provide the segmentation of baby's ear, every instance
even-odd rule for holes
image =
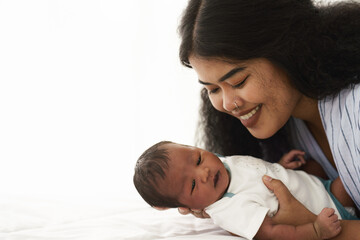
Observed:
[[[154,209],[162,211],[165,210],[170,209],[166,207],[161,207],[153,206]]]

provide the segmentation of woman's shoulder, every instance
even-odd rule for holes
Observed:
[[[318,106],[319,111],[323,124],[325,131],[334,131],[334,129],[338,129],[344,131],[344,129],[351,129],[351,131],[360,131],[360,84],[354,84],[347,88],[343,89],[337,94],[333,96],[329,96],[324,99],[319,101]]]
[[[321,113],[329,112],[338,110],[340,115],[342,112],[342,110],[348,110],[350,109],[355,110],[359,110],[360,104],[359,106],[360,100],[360,83],[358,84],[353,84],[348,87],[343,89],[338,93],[335,95],[328,96],[318,102],[318,107],[321,115]]]

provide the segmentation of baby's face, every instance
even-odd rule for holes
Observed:
[[[169,152],[169,167],[164,181],[159,181],[159,188],[160,192],[168,196],[175,197],[179,202],[192,209],[203,209],[221,198],[225,192],[229,184],[229,174],[221,161],[217,156],[210,152],[198,148],[182,145],[169,143],[166,146]]]

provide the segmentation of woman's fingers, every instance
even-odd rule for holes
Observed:
[[[203,210],[196,210],[192,211],[192,213],[195,217],[200,218],[210,218],[210,216]]]
[[[168,210],[170,208],[165,207],[161,207],[153,206],[154,209],[162,211],[164,210]]]
[[[272,179],[270,176],[264,175],[262,179],[266,187],[275,194],[279,202],[280,206],[284,204],[284,205],[289,203],[294,198],[287,188],[281,181],[276,179]]]
[[[190,213],[191,211],[189,208],[179,207],[178,210],[179,213],[183,215],[186,215]]]
[[[179,207],[178,210],[180,214],[185,215],[189,214],[190,213],[194,215],[195,217],[200,218],[210,218],[210,216],[203,210],[195,210],[194,208],[194,210],[187,208],[183,207]]]
[[[280,180],[274,179],[270,177],[265,175],[262,179],[267,188],[274,193],[277,198],[279,202],[279,207],[278,211],[272,219],[276,223],[282,223],[286,222],[290,224],[297,225],[304,224],[310,222],[315,221],[317,216],[311,212],[292,195],[288,189]],[[294,217],[294,213],[298,213],[295,219]]]
[[[304,164],[300,161],[294,161],[290,162],[281,164],[284,166],[282,167],[285,167],[287,169],[296,169],[302,166]]]
[[[292,150],[286,154],[282,157],[278,163],[282,165],[284,167],[288,169],[295,169],[299,167],[300,167],[306,163],[305,158],[304,159],[305,152],[298,150]]]

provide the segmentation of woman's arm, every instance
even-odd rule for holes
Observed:
[[[334,209],[328,208],[324,208],[317,218],[315,222],[308,223],[296,226],[292,225],[284,224],[275,224],[271,218],[267,216],[265,218],[255,237],[255,238],[260,240],[264,239],[289,240],[314,240],[329,239],[339,234],[341,230],[340,222],[336,214],[334,214]]]
[[[311,223],[316,221],[317,216],[311,212],[306,208],[298,201],[294,198],[285,185],[279,180],[273,179],[267,176],[263,176],[263,181],[269,190],[273,191],[278,199],[279,203],[279,210],[276,215],[272,219],[276,225],[285,222],[292,225],[300,225],[308,223]],[[353,239],[360,240],[360,220],[340,220],[341,230],[340,234],[333,238],[330,239],[334,240],[346,240]],[[296,218],[293,217],[294,213],[296,213]]]
[[[288,189],[280,180],[274,179],[268,176],[265,176],[262,178],[264,183],[269,190],[273,191],[277,198],[279,202],[279,209],[275,216],[271,218],[271,225],[282,225],[282,223],[287,223],[288,225],[292,225],[296,226],[309,224],[315,223],[317,216],[311,212],[303,205],[290,193]],[[341,220],[340,222],[342,231],[335,237],[331,239],[335,240],[341,240],[356,239],[360,240],[360,221],[354,220]],[[179,212],[182,214],[187,214],[191,213],[195,216],[201,218],[209,218],[209,216],[203,211],[194,212],[189,209],[185,208],[179,208]],[[296,213],[296,217],[294,217],[294,213]]]

